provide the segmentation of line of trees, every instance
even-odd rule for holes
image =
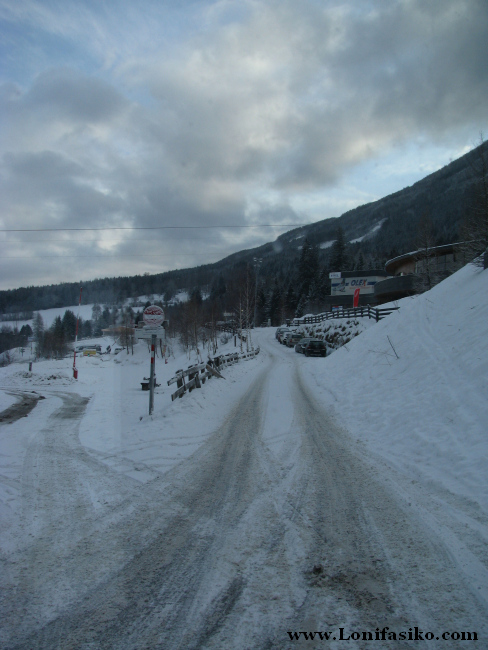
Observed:
[[[44,322],[40,313],[36,312],[33,319],[33,336],[35,347],[35,353],[37,357],[45,356],[59,358],[65,355],[68,351],[69,347],[69,343],[75,340],[76,328],[76,315],[70,310],[66,310],[62,318],[58,315],[52,324],[49,328],[45,328]],[[88,320],[86,324],[80,318],[79,331],[91,336],[91,324]]]
[[[20,330],[16,327],[13,328],[9,326],[3,325],[0,329],[0,354],[15,348],[23,348],[27,347],[29,337],[32,336],[32,329],[28,324],[21,326]]]

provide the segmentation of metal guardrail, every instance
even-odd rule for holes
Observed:
[[[226,366],[234,364],[241,360],[255,357],[259,353],[260,348],[247,353],[240,354],[236,352],[217,356],[205,363],[193,365],[184,370],[183,369],[176,371],[176,375],[166,382],[168,386],[176,382],[178,389],[171,395],[172,401],[183,396],[187,391],[190,392],[195,388],[200,388],[207,380],[214,376],[222,377],[219,371]]]
[[[386,308],[374,308],[368,305],[361,307],[337,310],[329,312],[324,312],[316,315],[293,319],[293,325],[312,324],[322,322],[326,320],[344,318],[363,317],[374,318],[377,322],[395,311],[399,309],[399,307]]]

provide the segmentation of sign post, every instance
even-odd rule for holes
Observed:
[[[151,337],[151,355],[150,378],[150,382],[149,388],[150,386],[149,407],[149,415],[151,415],[153,411],[154,405],[154,388],[155,378],[154,380],[155,374],[155,356],[156,336],[154,333]]]
[[[164,321],[164,312],[162,308],[156,305],[150,305],[143,311],[143,318],[144,322],[148,328],[158,329]],[[149,415],[151,415],[153,411],[154,405],[155,371],[155,351],[157,339],[157,334],[153,331],[151,334],[151,360],[149,386],[150,391],[149,400]]]
[[[79,301],[77,318],[76,325],[75,339],[74,348],[73,371],[73,375],[74,379],[78,379],[78,371],[76,367],[76,352],[78,332],[79,318],[80,309],[81,305],[82,291],[82,287],[80,287],[80,294]]]

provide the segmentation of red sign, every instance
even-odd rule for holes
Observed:
[[[353,308],[354,308],[358,307],[359,303],[360,288],[356,288],[354,292],[353,304]]]
[[[146,325],[150,327],[158,327],[163,323],[164,319],[164,312],[162,308],[156,305],[150,305],[144,310],[143,315],[143,319]]]

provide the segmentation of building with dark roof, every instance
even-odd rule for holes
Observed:
[[[390,260],[384,265],[388,278],[374,285],[374,294],[379,304],[399,299],[421,292],[426,289],[422,279],[428,269],[434,285],[449,276],[465,264],[464,256],[458,250],[459,244],[448,244],[414,251],[396,257]]]

